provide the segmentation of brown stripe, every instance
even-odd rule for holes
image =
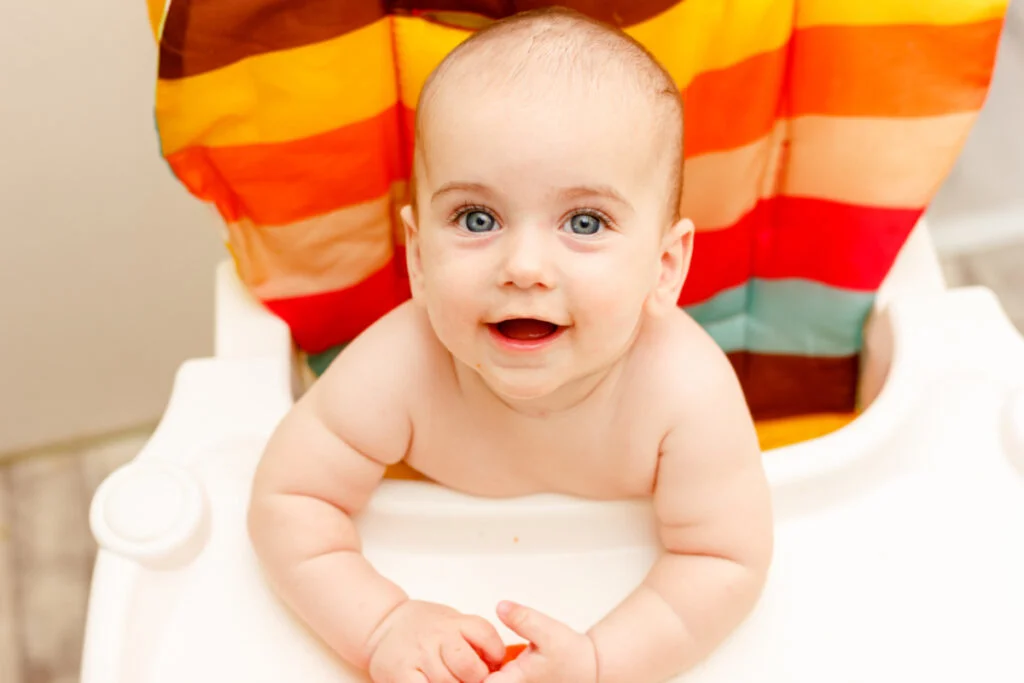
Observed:
[[[626,27],[652,18],[678,4],[682,0],[569,0],[561,2],[538,0],[396,0],[389,3],[394,13],[404,12],[421,15],[436,22],[460,28],[478,29],[487,19],[494,20],[504,18],[525,11],[554,6],[569,8],[600,21],[621,27]]]
[[[160,45],[159,76],[164,79],[178,79],[210,71],[254,55],[312,44],[336,37],[369,24],[385,16],[385,3],[372,0],[171,0]]]
[[[859,356],[837,357],[815,357],[735,352],[728,355],[743,387],[752,414],[756,420],[780,418],[806,414],[848,412],[855,409],[859,366]]]
[[[475,30],[493,21],[522,11],[555,5],[568,7],[599,20],[625,27],[647,20],[678,4],[679,0],[574,0],[559,3],[531,0],[508,2],[501,0],[398,0],[389,2],[373,0],[173,0],[170,4],[160,45],[159,76],[164,79],[178,79],[210,71],[258,54],[304,46],[331,39],[372,23],[389,13],[418,15],[438,23]]]

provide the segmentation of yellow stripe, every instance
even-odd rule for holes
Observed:
[[[282,142],[319,134],[374,116],[395,103],[400,88],[402,103],[414,109],[426,77],[447,54],[471,33],[409,17],[391,17],[332,40],[308,46],[258,55],[217,70],[187,78],[158,81],[156,112],[165,156],[192,145],[215,147]],[[645,22],[631,27],[628,32],[653,51],[683,88],[699,72],[723,68],[785,44],[789,35],[793,1],[752,0],[745,3],[722,3],[718,0],[688,0]],[[399,54],[397,89],[394,78],[394,52]],[[396,50],[392,50],[392,21]]]
[[[681,88],[687,86],[697,73],[725,68],[758,54],[774,50],[786,43],[792,31],[793,0],[749,0],[742,2],[724,2],[720,0],[688,0],[679,3],[660,15],[629,28],[625,31],[648,48],[666,68]]]
[[[940,116],[887,118],[808,116],[794,118],[790,122],[790,147],[779,190],[781,194],[886,208],[921,208],[930,201],[951,168],[978,113],[966,112]]]
[[[399,88],[401,100],[406,107],[415,110],[423,86],[428,76],[452,50],[471,35],[471,31],[454,28],[407,16],[394,16],[393,21],[395,45],[395,51],[398,56]]]
[[[163,23],[166,15],[166,11],[170,4],[170,0],[146,0],[148,19],[155,39],[159,41],[162,31]]]
[[[853,26],[914,24],[949,25],[979,22],[999,18],[1004,15],[1008,4],[1006,0],[805,0],[798,4],[796,23],[799,28],[821,25],[849,25]]]
[[[752,0],[730,3],[719,0],[687,0],[646,21],[627,28],[625,32],[648,48],[665,67],[681,88],[689,84],[696,73],[728,67],[757,54],[776,49],[785,44],[790,35],[793,10],[792,0]],[[413,17],[397,16],[394,20],[396,46],[400,61],[399,67],[401,100],[408,108],[415,109],[424,83],[429,74],[451,50],[471,35],[470,31],[444,26]]]
[[[313,45],[256,56],[214,71],[179,80],[160,80],[157,87],[156,112],[165,156],[186,146],[199,145],[211,147],[289,141],[325,132],[374,116],[394,104],[397,98],[389,21],[385,17],[375,23],[335,39]]]
[[[847,414],[816,414],[791,418],[758,421],[756,425],[757,433],[762,450],[768,450],[806,441],[835,432],[853,422],[857,416],[854,412]]]

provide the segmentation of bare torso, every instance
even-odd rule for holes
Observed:
[[[549,492],[603,499],[649,496],[653,490],[661,441],[670,425],[671,408],[658,399],[666,367],[677,363],[687,344],[688,326],[701,333],[683,314],[656,329],[643,331],[634,348],[583,401],[565,411],[549,414],[526,415],[513,409],[491,394],[472,371],[457,367],[449,354],[430,335],[426,321],[416,319],[423,314],[410,307],[400,313],[402,326],[408,325],[410,343],[422,343],[427,350],[408,387],[412,436],[404,464],[439,484],[474,495],[499,497]]]

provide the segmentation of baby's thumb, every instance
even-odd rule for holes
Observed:
[[[562,624],[534,609],[508,601],[504,601],[498,604],[497,613],[502,622],[510,629],[529,642],[536,648],[543,651],[550,643],[557,633]]]

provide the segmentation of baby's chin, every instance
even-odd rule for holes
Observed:
[[[565,378],[559,376],[549,368],[537,369],[491,369],[483,368],[476,370],[488,388],[503,402],[516,406],[525,407],[532,403],[543,404],[545,399],[554,398],[567,384]]]

